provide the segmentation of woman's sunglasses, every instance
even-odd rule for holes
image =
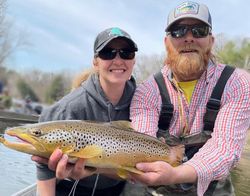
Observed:
[[[120,58],[126,60],[130,60],[134,58],[135,56],[135,51],[132,51],[134,50],[123,48],[125,49],[115,49],[109,48],[105,48],[103,49],[99,52],[98,53],[96,56],[97,56],[104,60],[111,60],[115,58],[117,54],[118,52],[120,57]]]
[[[194,38],[202,38],[206,37],[210,32],[211,34],[211,29],[208,25],[202,24],[198,24],[200,25],[174,25],[173,28],[172,26],[168,32],[173,38],[181,38],[185,36],[190,29]]]

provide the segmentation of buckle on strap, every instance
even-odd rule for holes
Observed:
[[[161,109],[161,115],[164,115],[164,117],[171,116],[172,118],[174,108],[173,105],[174,104],[162,104]]]
[[[174,109],[173,104],[163,104],[161,108],[160,116],[158,124],[159,129],[166,130],[169,128],[170,122],[172,118]]]
[[[203,122],[204,120],[204,125],[203,130],[208,130],[212,131],[213,130],[215,121],[221,105],[221,101],[217,99],[211,98],[210,98],[206,106],[206,112],[203,119],[204,119]]]
[[[215,110],[219,110],[220,109],[221,101],[217,99],[211,98],[210,98],[207,103],[207,109]]]

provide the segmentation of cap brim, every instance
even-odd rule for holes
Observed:
[[[205,23],[206,24],[211,28],[212,28],[211,23],[210,25],[207,21],[200,18],[195,17],[192,15],[186,15],[182,17],[180,17],[176,20],[170,23],[165,30],[165,32],[168,32],[170,27],[175,23],[183,19],[185,19],[189,18],[198,20]]]
[[[134,51],[137,51],[138,50],[137,46],[134,41],[126,37],[122,36],[116,36],[112,37],[101,44],[96,50],[96,52],[99,52],[100,51],[108,44],[113,40],[117,38],[121,38],[124,39],[129,42],[130,47],[134,49]]]

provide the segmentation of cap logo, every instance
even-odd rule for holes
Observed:
[[[191,14],[198,14],[199,9],[199,5],[198,3],[190,2],[184,2],[184,3],[178,6],[175,10],[175,17],[178,17],[182,15]]]
[[[109,34],[109,36],[112,35],[120,36],[124,36],[124,35],[120,29],[118,28],[112,28]]]

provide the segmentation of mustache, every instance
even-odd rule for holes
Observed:
[[[192,44],[187,44],[187,45],[177,48],[177,52],[179,53],[192,52],[202,53],[203,51],[204,50],[200,47],[196,45]]]

